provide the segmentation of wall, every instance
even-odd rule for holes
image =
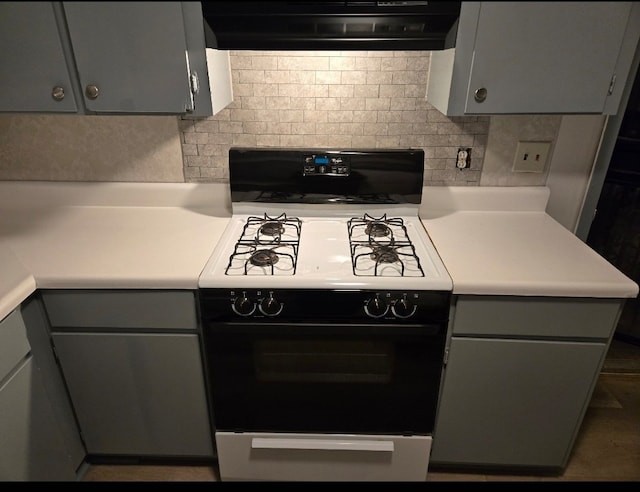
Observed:
[[[419,147],[426,151],[424,185],[544,185],[548,173],[511,173],[517,140],[555,140],[562,117],[537,115],[446,117],[429,105],[425,99],[431,52],[281,52],[231,51],[230,56],[233,84],[234,102],[215,116],[208,118],[149,116],[0,115],[0,180],[228,182],[228,149],[232,146],[379,148]],[[471,169],[459,170],[454,166],[457,147],[471,147]]]
[[[557,142],[546,183],[551,192],[546,211],[559,222],[572,232],[576,231],[578,220],[582,214],[583,202],[590,182],[591,174],[594,164],[594,156],[598,155],[600,143],[607,117],[599,115],[569,115],[563,117],[558,134]]]
[[[491,117],[490,131],[480,184],[484,186],[531,186],[544,185],[550,168],[550,164],[554,151],[554,144],[562,118],[558,115],[497,115]],[[513,162],[517,149],[517,145],[519,140],[530,141],[549,141],[553,144],[543,173],[531,172],[512,172]]]
[[[430,52],[380,51],[364,52],[358,51],[326,52],[231,51],[230,56],[233,84],[234,102],[218,114],[205,120],[183,119],[181,124],[185,162],[185,178],[189,181],[227,180],[228,150],[230,146],[302,147],[311,148],[423,148],[425,152],[425,184],[479,184],[489,122],[489,117],[446,118],[425,101]],[[459,171],[454,165],[458,147],[471,147],[471,168]]]
[[[176,116],[94,116],[11,114],[0,116],[0,180],[100,181],[184,182],[180,137]]]

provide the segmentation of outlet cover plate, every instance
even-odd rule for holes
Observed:
[[[513,168],[513,172],[522,172],[543,173],[545,168],[551,146],[551,142],[531,141],[519,141],[514,159]]]

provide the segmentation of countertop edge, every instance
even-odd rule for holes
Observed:
[[[37,290],[36,282],[33,276],[28,276],[14,286],[10,290],[0,297],[0,322],[23,303],[31,294]]]

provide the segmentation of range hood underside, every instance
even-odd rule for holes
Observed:
[[[460,10],[460,2],[234,2],[203,2],[207,47],[228,50],[441,50],[449,47],[451,38],[455,39],[455,31]]]

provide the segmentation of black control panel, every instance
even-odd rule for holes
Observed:
[[[336,176],[348,176],[350,173],[350,160],[348,155],[314,154],[309,155],[305,155],[303,165],[303,176],[310,176],[325,175]]]
[[[369,149],[349,150],[329,149],[253,148],[231,147],[229,151],[229,175],[232,203],[243,202],[299,203],[312,204],[365,204],[380,203],[391,204],[421,204],[424,169],[424,149]]]
[[[305,289],[301,290],[287,289],[199,289],[201,311],[205,319],[224,321],[239,321],[246,320],[270,322],[333,322],[338,321],[356,323],[418,323],[442,321],[448,319],[449,306],[451,294],[447,291],[380,291],[358,290],[350,291]]]

